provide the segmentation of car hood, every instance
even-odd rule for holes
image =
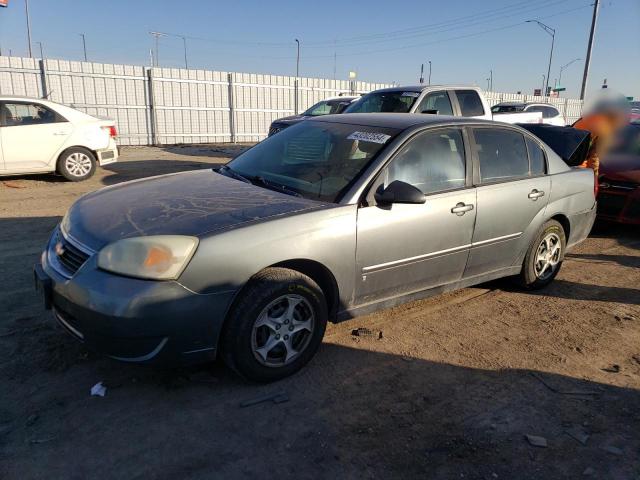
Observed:
[[[640,185],[640,156],[628,154],[612,154],[603,159],[600,164],[599,172],[601,177],[605,177],[610,180],[614,180],[619,181],[633,183]]]
[[[234,228],[250,222],[263,221],[273,217],[303,212],[327,207],[332,205],[297,197],[259,187],[221,175],[211,170],[194,171],[160,176],[121,184],[96,191],[81,198],[73,205],[63,220],[63,229],[87,247],[97,251],[109,243],[123,238],[165,234],[186,235],[200,237],[212,232]]]
[[[301,115],[294,115],[292,116],[291,116],[280,118],[274,121],[273,123],[278,124],[282,124],[291,125],[307,119],[308,117]]]

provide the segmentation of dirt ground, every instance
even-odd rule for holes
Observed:
[[[223,163],[243,147],[210,146],[125,149],[121,161],[98,172],[92,180],[75,185],[50,176],[0,178],[0,479],[10,479],[337,478],[532,479],[640,479],[640,229],[598,224],[591,237],[569,254],[556,281],[543,292],[520,292],[507,281],[498,281],[329,326],[323,346],[311,364],[295,376],[272,385],[251,385],[238,380],[220,364],[169,371],[118,363],[88,351],[56,325],[33,290],[32,268],[49,234],[71,203],[85,192],[129,179]],[[241,402],[276,393],[284,393],[289,401],[241,407]],[[90,388],[100,380],[107,388],[106,397],[90,396]],[[525,435],[543,436],[547,447],[533,446]],[[351,332],[361,326],[372,330],[371,336],[354,336]]]

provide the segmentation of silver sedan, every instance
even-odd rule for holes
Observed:
[[[555,278],[568,248],[587,238],[595,216],[594,176],[591,170],[571,168],[539,138],[516,126],[472,119],[404,114],[346,114],[316,118],[293,126],[251,148],[221,169],[166,175],[105,188],[77,200],[54,232],[35,271],[47,307],[52,308],[57,321],[73,336],[109,356],[129,362],[203,362],[220,355],[229,367],[252,381],[273,381],[294,373],[311,359],[321,343],[327,321],[339,321],[408,301],[510,275],[525,289],[543,288]]]

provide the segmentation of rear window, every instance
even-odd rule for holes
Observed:
[[[512,130],[491,128],[476,128],[474,132],[475,143],[480,165],[480,176],[482,182],[491,182],[529,176],[529,161],[523,135]]]
[[[474,90],[457,90],[455,91],[460,107],[462,116],[466,117],[483,116],[485,113],[483,105],[478,93]]]

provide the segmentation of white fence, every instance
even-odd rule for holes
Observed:
[[[150,68],[139,66],[0,56],[0,94],[44,97],[73,107],[92,115],[114,119],[117,123],[120,144],[127,145],[258,141],[266,136],[270,123],[277,118],[303,111],[322,99],[343,94],[363,93],[392,85],[365,82],[212,71],[165,68]],[[503,93],[487,92],[491,104],[509,100],[546,101],[558,107],[569,124],[579,117],[582,104],[579,100],[537,97]]]

